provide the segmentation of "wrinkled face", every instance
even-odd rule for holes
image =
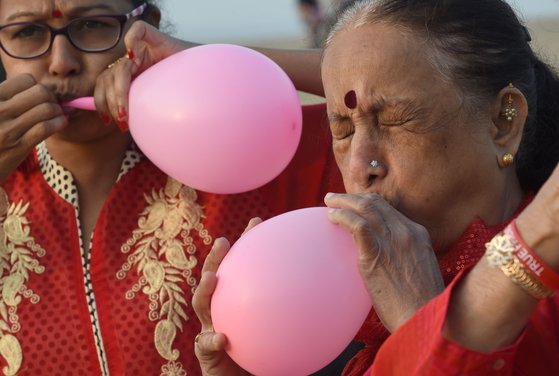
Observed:
[[[430,232],[434,242],[445,243],[444,239],[464,230],[452,226],[465,226],[478,215],[483,217],[486,197],[499,189],[494,177],[497,173],[496,153],[489,130],[491,120],[488,112],[471,116],[462,103],[461,96],[455,85],[444,80],[427,59],[428,49],[423,39],[383,23],[342,30],[325,52],[322,71],[335,155],[348,193],[374,192],[380,194],[405,215],[426,227]],[[348,96],[352,96],[355,91],[355,100],[348,106]],[[380,162],[378,167],[371,166],[372,159]],[[466,217],[465,222],[456,219]]]
[[[122,39],[118,45],[109,51],[97,53],[89,53],[80,51],[73,46],[65,36],[59,35],[54,38],[51,50],[43,56],[27,60],[11,58],[3,50],[0,53],[8,78],[25,73],[30,74],[40,83],[50,88],[61,101],[76,97],[93,95],[96,79],[105,68],[125,53],[125,49]],[[0,0],[0,25],[4,25],[19,22],[37,22],[44,23],[56,28],[64,27],[69,21],[79,17],[112,14],[124,14],[132,10],[131,0]],[[70,121],[74,123],[63,132],[67,134],[79,132],[90,136],[115,131],[116,127],[104,127],[99,119],[99,115],[95,112],[77,111],[70,115]],[[28,35],[17,35],[22,38]],[[130,26],[130,20],[126,26]]]

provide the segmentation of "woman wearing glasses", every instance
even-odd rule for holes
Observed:
[[[342,186],[317,185],[316,192],[300,192],[288,179],[297,178],[297,164],[289,168],[276,182],[258,190],[239,195],[221,196],[198,192],[167,177],[144,157],[134,146],[127,131],[127,112],[124,106],[106,107],[106,99],[118,95],[119,87],[109,89],[98,76],[109,66],[127,53],[122,37],[136,19],[142,19],[157,27],[161,13],[152,3],[135,0],[0,0],[0,53],[8,78],[0,86],[0,235],[0,362],[5,375],[103,375],[195,375],[201,373],[194,355],[194,338],[201,328],[191,307],[192,294],[200,279],[201,267],[215,237],[238,238],[251,217],[271,216],[296,207],[318,205],[327,190],[339,191]],[[329,141],[326,134],[323,145],[308,150],[303,147],[295,159],[309,165],[319,181],[335,164],[330,155]],[[94,95],[100,112],[63,109],[60,103],[79,97]],[[304,113],[306,123],[319,123],[321,111]]]

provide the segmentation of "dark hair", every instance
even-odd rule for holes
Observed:
[[[137,7],[145,3],[147,4],[147,7],[143,14],[140,18],[141,19],[145,20],[150,13],[154,10],[158,9],[157,1],[155,0],[131,0],[133,7]]]
[[[528,191],[537,191],[550,175],[559,162],[559,79],[553,68],[545,63],[535,54],[530,45],[531,38],[527,29],[520,21],[509,4],[502,0],[360,0],[344,12],[333,27],[325,45],[325,49],[337,32],[349,25],[357,25],[378,21],[387,21],[405,28],[424,33],[433,47],[436,56],[433,62],[442,73],[452,78],[474,104],[491,100],[510,82],[521,91],[527,99],[529,112],[519,150],[515,159],[517,172],[522,188]]]
[[[145,3],[147,3],[149,7],[149,5],[155,5],[156,2],[153,0],[130,0],[132,1],[132,5],[135,7],[139,6]]]

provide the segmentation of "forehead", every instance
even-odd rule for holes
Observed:
[[[0,0],[0,23],[3,24],[10,22],[25,21],[25,18],[49,18],[55,9],[60,10],[64,16],[73,15],[95,10],[101,11],[105,10],[109,13],[122,13],[130,10],[131,4],[131,0]]]
[[[322,76],[327,96],[335,91],[339,95],[354,90],[361,96],[365,93],[381,90],[390,90],[394,92],[386,94],[397,95],[399,91],[413,87],[419,89],[426,84],[431,84],[430,80],[439,76],[429,61],[428,56],[429,47],[423,36],[383,23],[366,24],[356,28],[351,26],[339,32],[325,52],[322,67]]]

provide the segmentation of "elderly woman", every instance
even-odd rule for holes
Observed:
[[[258,215],[268,217],[299,207],[319,205],[327,191],[341,189],[340,179],[322,179],[335,169],[327,127],[321,127],[322,108],[305,108],[303,144],[290,167],[272,183],[257,190],[238,195],[224,196],[198,192],[167,176],[142,155],[127,132],[127,109],[117,104],[113,122],[104,104],[120,87],[104,85],[104,70],[119,72],[117,61],[138,51],[127,51],[122,36],[139,18],[157,26],[160,14],[154,3],[135,0],[0,0],[0,55],[8,77],[0,85],[0,368],[5,375],[124,375],[198,375],[200,369],[194,354],[194,337],[201,329],[191,305],[193,291],[200,278],[203,261],[216,236],[239,237],[250,218]],[[62,108],[60,102],[95,94],[100,113]],[[294,184],[305,176],[311,176],[314,183],[301,190]],[[302,86],[309,75],[302,71]]]
[[[474,264],[485,253],[485,244],[521,211],[559,161],[558,80],[548,67],[537,58],[530,47],[530,36],[505,1],[360,1],[342,15],[326,41],[322,71],[335,152],[348,195],[327,197],[326,204],[334,208],[332,219],[350,230],[363,251],[363,274],[370,288],[376,312],[388,331],[393,332],[427,301],[434,285],[424,283],[428,275],[441,275],[447,285],[460,270]],[[348,372],[358,374],[371,362],[385,334],[374,321],[369,321],[360,334],[366,346],[347,367]],[[495,311],[491,305],[477,306],[472,298],[465,306],[478,309],[469,319],[493,316]],[[436,265],[427,255],[429,246],[438,258]],[[471,355],[464,351],[455,357],[466,361]],[[487,344],[473,349],[487,351],[495,349]],[[429,235],[427,239],[418,225],[424,226]],[[493,336],[502,340],[506,344],[509,337]],[[368,166],[371,160],[377,162],[375,167]],[[470,296],[480,297],[481,291]],[[493,304],[500,301],[493,296]]]
[[[559,82],[556,75],[531,51],[529,34],[507,3],[501,0],[370,0],[357,2],[344,13],[330,33],[323,53],[322,74],[335,155],[347,193],[326,195],[331,220],[351,232],[360,250],[360,267],[374,303],[374,311],[357,337],[365,346],[347,366],[345,374],[361,374],[373,364],[373,372],[407,374],[487,373],[488,369],[509,373],[515,370],[528,373],[540,364],[547,364],[557,356],[557,298],[549,299],[557,288],[558,203],[557,188],[559,171],[532,201],[559,161]],[[215,271],[230,245],[219,238],[208,257],[194,303],[203,330],[194,347],[205,375],[244,374],[223,350],[227,340],[223,334],[213,333],[209,304],[216,282]],[[128,46],[137,52],[137,59],[124,62],[119,69],[137,72],[167,54],[189,45],[165,38],[140,23],[127,37]],[[522,236],[541,258],[548,277],[543,279],[532,270],[507,263],[520,260],[505,244],[521,241]],[[125,99],[109,98],[106,105],[114,116],[118,101],[125,106]],[[311,69],[317,60],[307,51],[305,68]],[[128,88],[126,78],[118,85],[124,94]],[[492,267],[485,260],[477,264],[487,250]],[[292,67],[278,58],[288,73]],[[528,205],[514,226],[510,225]],[[451,284],[441,296],[444,284]],[[275,51],[263,51],[274,57]]]

